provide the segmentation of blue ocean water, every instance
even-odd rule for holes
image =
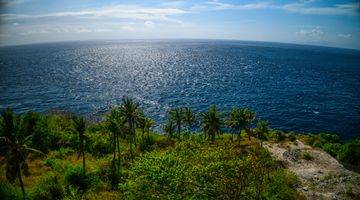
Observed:
[[[216,104],[224,111],[230,110],[232,106],[249,107],[256,111],[258,117],[269,120],[272,128],[277,128],[289,131],[310,132],[330,131],[339,133],[344,139],[360,135],[360,51],[320,47],[272,43],[231,41],[181,40],[135,40],[133,41],[108,41],[74,42],[29,45],[0,48],[0,110],[9,107],[20,113],[30,110],[44,112],[56,109],[64,109],[92,116],[106,112],[110,106],[119,102],[124,95],[130,96],[140,103],[147,113],[154,118],[159,126],[166,118],[166,111],[171,108],[181,106],[191,107],[198,111],[204,111],[212,104]]]

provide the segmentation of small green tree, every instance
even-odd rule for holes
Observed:
[[[245,129],[246,132],[248,136],[249,141],[250,139],[251,133],[250,126],[255,119],[256,117],[254,112],[248,108],[243,108],[245,109],[241,109],[241,116],[242,128]]]

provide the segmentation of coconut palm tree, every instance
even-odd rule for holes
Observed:
[[[117,175],[119,174],[120,166],[120,156],[121,158],[120,149],[120,138],[125,136],[122,134],[124,130],[123,125],[124,123],[121,118],[119,112],[119,108],[117,107],[113,107],[110,112],[110,113],[107,117],[106,121],[107,121],[109,131],[113,134],[112,135],[111,143],[113,154],[113,158],[111,164],[112,174],[111,178],[112,177],[111,181],[113,186],[117,185],[118,180],[117,179]],[[117,159],[116,157],[117,154]]]
[[[86,121],[84,117],[80,116],[73,115],[72,118],[74,125],[75,131],[78,135],[79,136],[78,157],[82,156],[83,172],[85,174],[86,174],[86,170],[85,153],[85,141]]]
[[[183,114],[182,109],[178,108],[176,108],[171,110],[170,111],[170,118],[175,122],[177,129],[177,137],[180,138],[181,128],[182,123],[183,119]]]
[[[254,112],[248,108],[245,108],[241,110],[242,125],[242,128],[245,129],[246,132],[248,136],[249,141],[250,140],[251,132],[250,127],[249,127],[254,120],[255,120],[256,116]]]
[[[145,131],[147,134],[147,138],[150,139],[150,128],[155,125],[155,121],[152,119],[148,117],[146,117],[145,120],[145,124],[144,129],[145,127]]]
[[[259,138],[261,142],[261,146],[263,146],[263,140],[265,140],[266,136],[266,135],[269,131],[269,126],[268,128],[269,124],[268,121],[264,120],[259,120],[261,121],[258,121],[256,129],[256,134],[258,138]]]
[[[120,117],[124,123],[127,135],[127,138],[129,142],[130,148],[131,158],[133,158],[134,157],[133,152],[133,145],[137,146],[136,145],[136,135],[135,128],[140,126],[142,119],[142,111],[138,105],[138,104],[134,102],[131,98],[125,97],[124,96],[122,105],[119,107],[119,111]]]
[[[243,121],[241,117],[241,110],[235,107],[233,107],[228,117],[225,122],[227,126],[231,129],[232,137],[233,138],[234,133],[238,134],[238,141],[240,141],[241,130],[243,123]]]
[[[10,182],[14,182],[16,178],[18,178],[20,185],[23,197],[24,200],[26,197],[26,195],[24,186],[22,178],[22,173],[27,171],[28,167],[26,161],[30,152],[42,153],[35,149],[27,147],[27,143],[31,140],[29,140],[33,134],[31,132],[25,133],[26,128],[24,128],[25,124],[24,120],[19,117],[14,115],[13,111],[11,109],[7,109],[1,113],[1,136],[0,138],[5,148],[6,152],[5,160],[6,164],[6,177]],[[31,134],[27,136],[26,134]]]
[[[184,108],[183,111],[183,116],[184,114],[183,118],[184,124],[187,126],[188,132],[195,121],[195,116],[192,110],[190,109],[192,108]]]
[[[174,128],[174,124],[172,120],[170,119],[169,118],[166,124],[165,123],[163,130],[164,128],[164,132],[169,136],[167,137],[171,138],[173,137],[173,133],[175,126]]]
[[[215,135],[220,132],[221,124],[222,126],[222,121],[220,117],[220,113],[217,110],[216,106],[215,105],[211,105],[207,113],[202,113],[202,127],[203,129],[205,134],[207,134],[209,139],[213,141],[215,140]]]

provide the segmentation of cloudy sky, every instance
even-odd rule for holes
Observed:
[[[359,0],[352,1],[318,0],[300,0],[296,1],[274,0],[261,1],[231,0],[198,0],[194,1],[152,0],[141,1],[133,0],[124,1],[106,0],[98,1],[92,0],[0,0],[0,45],[11,45],[59,41],[79,40],[148,39],[185,38],[218,39],[226,39],[268,41],[308,44],[331,46],[360,49],[360,5]]]

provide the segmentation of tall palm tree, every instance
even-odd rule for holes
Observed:
[[[182,123],[183,119],[183,114],[182,109],[178,108],[176,108],[171,110],[170,111],[170,118],[175,122],[177,129],[177,137],[180,138],[181,128]]]
[[[122,105],[119,108],[119,113],[121,118],[124,122],[124,125],[126,129],[127,137],[128,141],[129,141],[131,157],[133,159],[134,155],[133,154],[133,145],[137,146],[136,145],[136,135],[135,128],[141,123],[142,111],[138,105],[139,104],[135,103],[131,98],[125,97],[124,96]]]
[[[86,170],[85,153],[85,141],[86,121],[84,117],[80,116],[73,115],[72,118],[74,125],[75,130],[79,137],[78,157],[78,159],[81,155],[82,157],[83,173],[86,174]]]
[[[202,127],[203,129],[205,134],[207,134],[209,139],[213,141],[215,140],[215,135],[220,132],[221,124],[222,126],[222,121],[220,117],[220,113],[217,110],[216,106],[215,105],[211,105],[207,113],[202,113]]]
[[[30,152],[42,153],[35,149],[27,147],[27,144],[33,133],[25,133],[24,123],[25,124],[24,120],[19,117],[14,115],[13,111],[11,109],[7,109],[1,113],[1,136],[0,138],[6,150],[7,154],[5,158],[6,164],[6,177],[10,182],[14,182],[16,178],[18,178],[20,185],[23,197],[24,200],[26,197],[26,195],[24,186],[22,178],[22,173],[25,172],[28,168],[26,161]],[[26,134],[31,134],[27,136]]]
[[[266,135],[269,131],[269,126],[268,128],[269,124],[268,121],[264,120],[259,120],[261,121],[258,121],[256,129],[256,134],[259,139],[260,139],[261,143],[261,148],[263,145],[263,140],[265,140]]]
[[[246,132],[248,136],[249,141],[250,139],[251,133],[250,126],[254,120],[255,120],[256,116],[254,112],[248,108],[243,108],[245,109],[241,109],[242,128],[245,129]]]
[[[119,108],[114,106],[111,110],[109,115],[107,115],[107,122],[109,131],[113,134],[112,135],[111,143],[113,154],[112,165],[112,179],[111,181],[113,186],[117,185],[117,174],[119,173],[120,167],[120,160],[121,156],[120,151],[120,138],[125,136],[122,134],[124,130],[123,125],[124,123],[121,118],[119,112]],[[117,159],[116,157],[117,154]]]
[[[183,117],[184,124],[187,126],[188,131],[189,131],[195,120],[195,116],[192,110],[190,109],[192,108],[184,108],[183,113],[184,116]]]
[[[232,139],[235,132],[238,136],[238,141],[240,141],[241,130],[243,123],[243,121],[241,117],[241,110],[235,107],[233,107],[228,117],[225,122],[227,126],[231,129],[232,137]]]
[[[169,118],[166,124],[165,123],[163,130],[164,128],[164,132],[169,136],[167,137],[171,138],[173,137],[173,133],[175,126],[174,128],[174,124],[172,120],[170,119]]]

